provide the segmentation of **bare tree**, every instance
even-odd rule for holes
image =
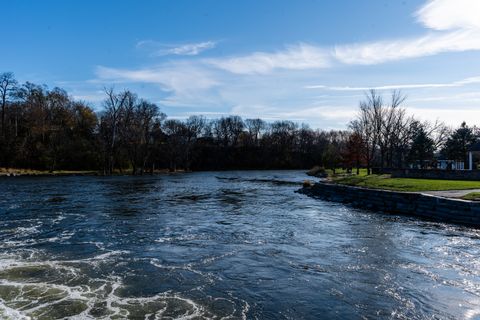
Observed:
[[[254,146],[258,146],[258,142],[261,134],[263,130],[265,130],[267,126],[266,122],[261,119],[255,118],[257,119],[246,119],[245,121],[245,125],[248,131],[250,139],[252,139]]]
[[[170,165],[170,171],[175,172],[179,163],[183,162],[186,148],[187,148],[188,130],[186,126],[182,121],[175,119],[169,119],[164,122],[162,127],[164,132],[167,136],[167,141],[166,145],[167,149],[167,155],[169,159]]]
[[[112,174],[114,169],[115,163],[115,149],[118,138],[117,133],[119,121],[120,114],[125,105],[127,99],[131,98],[131,94],[128,90],[118,94],[115,93],[113,88],[105,88],[105,92],[107,96],[106,100],[104,102],[105,112],[102,123],[106,125],[104,127],[107,132],[105,136],[107,144],[106,147],[106,160],[107,167],[103,169],[110,174]]]
[[[16,87],[17,83],[14,77],[14,74],[10,72],[0,73],[0,88],[1,110],[1,127],[2,137],[5,138],[6,132],[6,122],[5,124],[6,114],[7,100],[12,94]]]
[[[219,119],[214,122],[214,131],[216,136],[218,140],[220,140],[224,147],[231,146],[235,146],[241,133],[242,133],[245,126],[243,120],[238,116],[231,116],[227,117],[223,117]]]
[[[359,112],[356,118],[350,124],[351,130],[357,134],[362,140],[364,148],[364,157],[366,161],[367,173],[371,173],[372,164],[379,142],[380,136],[382,129],[382,113],[383,101],[381,96],[374,90],[370,90],[366,95],[366,99],[360,102]]]
[[[382,123],[381,129],[381,133],[379,141],[380,145],[380,167],[383,169],[386,163],[389,167],[393,167],[393,159],[397,143],[398,145],[398,137],[404,133],[403,131],[407,129],[409,125],[404,121],[406,120],[405,111],[401,106],[407,98],[399,91],[396,90],[392,92],[391,97],[390,105],[383,107],[381,123]]]
[[[405,159],[405,155],[408,150],[408,144],[410,141],[410,124],[414,118],[406,116],[406,111],[402,106],[407,97],[397,90],[392,92],[389,104],[384,104],[382,96],[378,94],[375,90],[370,90],[366,95],[366,99],[360,102],[360,111],[356,118],[350,124],[350,128],[361,140],[364,151],[364,158],[366,162],[368,175],[371,173],[371,169],[374,164],[379,165],[382,170],[386,165],[390,167],[394,167],[395,158],[397,160],[397,165],[401,166]]]
[[[428,136],[433,139],[434,143],[435,150],[439,150],[443,148],[445,143],[448,139],[451,134],[451,130],[445,123],[440,121],[438,119],[434,122],[425,121],[422,124]]]
[[[198,139],[201,135],[205,133],[205,130],[207,126],[207,122],[204,116],[190,116],[185,122],[187,138],[186,136],[185,164],[185,170],[191,170],[193,148]]]

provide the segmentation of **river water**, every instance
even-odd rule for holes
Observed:
[[[300,171],[209,172],[148,177],[65,177],[5,178],[0,180],[0,318],[11,319],[205,319],[318,319],[327,318],[350,319],[480,319],[480,232],[474,229],[354,209],[342,204],[321,201],[296,193],[306,176]]]

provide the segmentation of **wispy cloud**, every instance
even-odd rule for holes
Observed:
[[[291,45],[282,50],[275,52],[256,52],[246,55],[208,60],[212,65],[236,74],[265,74],[280,69],[298,70],[326,68],[339,64],[367,65],[378,64],[393,61],[434,55],[447,52],[458,52],[474,50],[480,50],[480,0],[432,0],[413,14],[428,30],[424,35],[409,38],[391,39],[370,42],[347,44],[340,44],[333,47],[327,47],[304,44]]]
[[[232,115],[233,114],[239,115],[245,118],[254,118],[261,115],[262,119],[269,121],[281,120],[286,119],[298,122],[311,122],[312,118],[318,121],[323,121],[325,124],[323,128],[326,129],[343,127],[351,118],[353,113],[350,106],[325,105],[317,106],[298,106],[295,108],[280,108],[269,105],[247,105],[243,104],[234,106],[231,110]]]
[[[218,45],[213,41],[175,45],[167,45],[152,41],[141,41],[137,47],[155,56],[177,55],[182,57],[178,59],[160,59],[151,67],[116,68],[100,66],[96,69],[97,82],[101,84],[124,83],[142,88],[145,84],[153,84],[151,88],[156,101],[173,110],[172,115],[205,114],[213,115],[237,114],[247,117],[261,117],[269,120],[286,119],[308,122],[324,128],[334,127],[342,129],[354,113],[361,92],[373,88],[379,90],[406,89],[414,93],[409,100],[412,111],[428,118],[434,115],[434,106],[448,107],[461,105],[460,113],[472,109],[473,97],[459,97],[455,99],[447,99],[462,92],[461,87],[480,83],[480,76],[451,82],[438,80],[422,73],[419,83],[395,83],[395,79],[382,73],[380,83],[363,83],[363,74],[349,73],[347,67],[351,65],[372,65],[412,58],[435,55],[444,52],[457,52],[471,50],[480,50],[480,27],[476,24],[480,19],[480,10],[476,11],[477,1],[455,0],[430,0],[413,15],[425,27],[425,31],[416,37],[385,39],[379,41],[322,46],[304,43],[291,44],[269,52],[252,52],[248,54],[212,57],[197,57],[201,53]],[[448,117],[456,112],[455,121],[463,116],[456,111],[441,111]],[[469,116],[480,115],[480,111],[468,111]],[[340,81],[358,85],[342,86]],[[432,92],[439,93],[436,101]],[[458,3],[462,8],[453,9]],[[445,18],[445,12],[452,12]]]
[[[214,74],[198,65],[184,62],[165,64],[150,68],[130,69],[110,68],[99,65],[96,69],[96,82],[103,83],[141,83],[158,85],[168,96],[161,101],[163,104],[171,106],[192,106],[205,104],[210,105],[221,103],[214,91],[215,87],[220,84],[216,79]]]
[[[435,55],[446,52],[456,52],[474,50],[480,50],[480,1],[476,0],[430,0],[413,14],[429,31],[426,35],[405,39],[395,39],[366,43],[340,45],[335,47],[335,58],[346,64],[375,64],[404,59]]]
[[[437,54],[447,52],[458,52],[472,50],[480,50],[480,30],[473,29],[461,30],[445,33],[431,33],[427,35],[415,38],[396,40],[390,40],[367,43],[335,46],[335,58],[340,62],[346,64],[357,64],[361,65],[376,64],[405,59],[436,55]]]
[[[328,50],[311,45],[301,44],[289,46],[284,50],[272,53],[262,52],[256,52],[250,55],[225,58],[210,59],[205,62],[221,69],[237,74],[265,74],[280,69],[298,70],[324,68],[331,66],[331,56]]]
[[[155,41],[149,40],[145,40],[137,43],[137,48],[145,49],[151,51],[150,55],[155,56],[177,55],[184,56],[194,56],[199,54],[207,50],[212,49],[216,47],[217,43],[216,41],[208,41],[196,43],[189,43],[177,45],[167,44],[163,44]]]
[[[467,103],[469,102],[476,103],[480,102],[480,92],[464,92],[464,93],[445,95],[431,96],[419,98],[410,99],[409,101],[414,102],[433,102],[454,101],[463,101],[463,103]]]
[[[322,89],[336,91],[365,91],[370,89],[381,90],[407,89],[439,88],[454,87],[460,87],[471,84],[480,83],[480,76],[476,77],[470,77],[462,80],[456,81],[449,83],[437,83],[415,84],[400,84],[394,85],[372,86],[364,86],[360,87],[350,86],[337,86],[315,85],[305,86],[306,89]]]
[[[255,74],[267,74],[279,70],[305,70],[327,68],[340,64],[363,65],[371,65],[400,60],[434,55],[446,52],[457,52],[473,50],[480,50],[480,0],[430,0],[412,15],[428,30],[425,34],[417,37],[394,39],[388,39],[372,42],[341,44],[330,47],[302,43],[290,45],[281,50],[270,52],[254,52],[250,54],[235,56],[204,59],[200,62],[234,74],[250,75]],[[138,43],[136,47],[149,50],[153,56],[177,55],[186,56],[195,56],[206,50],[216,47],[217,41],[208,41],[176,45],[160,43],[155,41],[147,40]]]
[[[465,107],[458,107],[440,108],[436,107],[430,108],[410,107],[406,109],[417,117],[423,120],[434,120],[435,118],[440,119],[448,125],[456,127],[460,125],[464,120],[469,124],[475,124],[476,120],[480,118],[480,110],[475,108]]]
[[[174,65],[162,66],[155,68],[137,69],[133,70],[103,67],[104,66],[98,66],[96,70],[96,75],[102,80],[114,81],[135,82],[154,83],[163,86],[166,91],[184,91],[188,89],[208,89],[217,84],[217,82],[204,71],[192,65],[176,64]]]
[[[100,90],[95,91],[97,92],[91,93],[73,93],[72,96],[75,100],[80,101],[84,101],[98,103],[104,100],[105,98],[105,92]]]

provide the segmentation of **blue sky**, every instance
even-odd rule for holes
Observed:
[[[289,119],[310,124],[314,128],[345,128],[352,117],[366,89],[374,87],[386,95],[396,87],[409,96],[406,105],[409,112],[422,119],[433,121],[438,118],[450,125],[457,125],[464,120],[471,124],[480,124],[480,0],[371,0],[367,1],[347,0],[314,1],[265,0],[87,1],[46,1],[5,1],[2,5],[2,31],[0,71],[12,71],[20,81],[30,81],[64,88],[77,99],[83,99],[98,109],[104,96],[102,89],[114,85],[117,90],[127,88],[158,104],[170,118],[184,118],[194,114],[203,114],[211,118],[234,113],[246,117],[261,117],[268,120]]]

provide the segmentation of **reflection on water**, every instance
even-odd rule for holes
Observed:
[[[240,319],[245,318],[272,319],[365,318],[402,319],[474,319],[480,317],[480,234],[477,230],[358,210],[340,204],[319,201],[294,192],[306,177],[298,171],[230,172],[199,173],[153,177],[90,177],[20,178],[0,180],[0,318],[13,319],[123,319],[190,318]]]

